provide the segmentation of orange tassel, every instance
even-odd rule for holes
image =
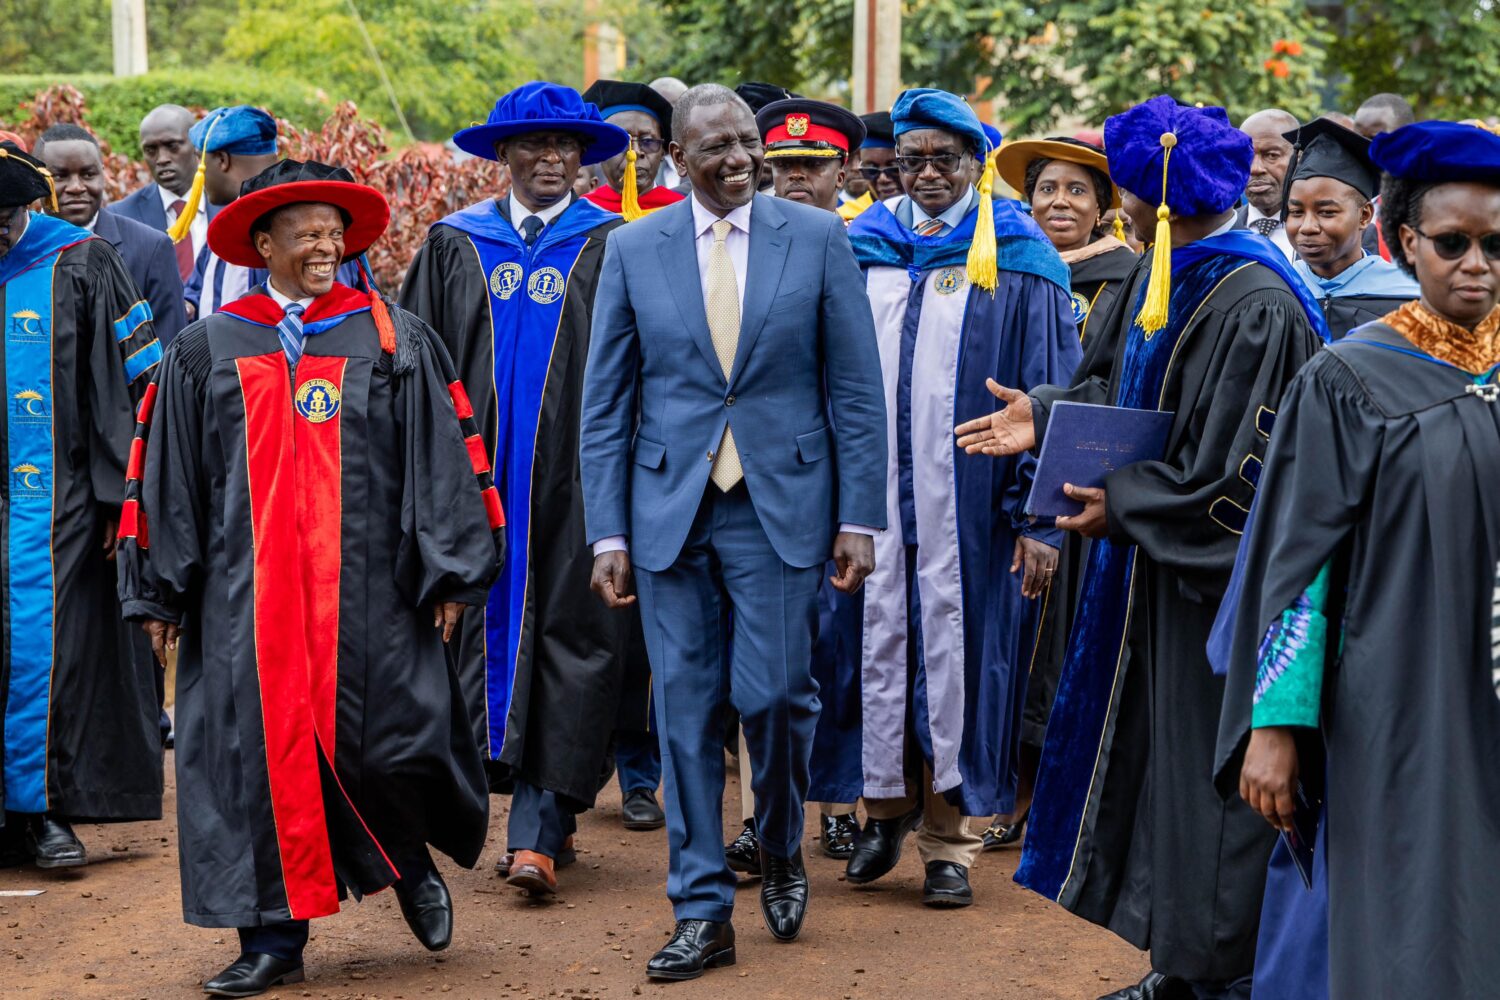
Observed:
[[[371,313],[378,331],[381,346],[385,353],[394,355],[396,348],[396,334],[393,323],[383,299],[377,291],[371,288],[369,294]]]

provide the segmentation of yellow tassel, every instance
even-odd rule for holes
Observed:
[[[966,264],[968,277],[971,282],[993,294],[998,284],[997,246],[994,226],[992,193],[995,175],[995,150],[985,155],[985,166],[979,185],[979,206],[974,233]]]
[[[221,116],[208,125],[204,138],[204,145],[191,187],[185,199],[185,206],[167,232],[174,244],[180,242],[188,236],[201,205],[206,177],[206,160],[209,140]]]
[[[1123,243],[1128,243],[1127,239],[1122,215],[1120,210],[1116,210],[1116,214],[1113,223],[1113,234],[1117,240]]]
[[[622,215],[626,221],[634,221],[646,214],[639,205],[636,166],[638,157],[633,140],[626,153],[626,168],[622,184],[621,197]]]
[[[1161,143],[1165,150],[1163,170],[1162,197],[1158,208],[1151,271],[1144,303],[1135,321],[1148,337],[1166,326],[1169,312],[1171,288],[1171,238],[1170,219],[1171,211],[1167,203],[1167,169],[1171,151],[1177,140],[1174,133],[1168,132],[1161,136]]]

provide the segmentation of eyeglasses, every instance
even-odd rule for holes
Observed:
[[[1468,252],[1475,239],[1466,233],[1456,232],[1447,232],[1434,235],[1427,234],[1416,227],[1412,227],[1418,236],[1431,242],[1438,257],[1444,260],[1453,261],[1463,258]],[[1492,232],[1477,238],[1483,256],[1491,261],[1500,261],[1500,232]]]
[[[915,175],[921,173],[930,164],[939,174],[952,174],[957,172],[963,161],[962,154],[945,153],[929,157],[905,155],[896,157],[895,161],[902,173]]]
[[[659,152],[664,148],[665,144],[662,139],[646,136],[633,137],[633,143],[638,153],[649,155],[653,155]]]
[[[868,182],[875,183],[882,175],[894,181],[898,178],[900,168],[894,164],[890,164],[883,166],[871,164],[860,166],[860,173]]]

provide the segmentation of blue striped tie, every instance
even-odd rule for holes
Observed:
[[[277,330],[284,350],[290,362],[295,365],[301,357],[304,345],[304,332],[302,318],[304,308],[300,303],[292,302],[286,305],[284,317],[278,323]]]

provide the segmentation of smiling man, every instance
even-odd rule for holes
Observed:
[[[723,723],[726,701],[739,711],[752,764],[761,855],[761,910],[773,937],[788,942],[801,932],[809,888],[800,845],[819,695],[810,669],[819,581],[830,557],[837,563],[836,587],[852,594],[874,566],[871,532],[887,523],[881,488],[885,443],[879,362],[868,301],[841,222],[835,214],[756,193],[764,152],[754,115],[733,91],[712,83],[690,89],[674,106],[673,162],[692,182],[691,198],[610,234],[591,334],[579,453],[596,592],[613,608],[639,604],[652,664],[658,730],[662,741],[670,863],[667,888],[677,922],[673,937],[646,967],[653,979],[684,980],[736,960],[732,915],[736,880],[722,849]]]
[[[1298,129],[1299,121],[1288,112],[1278,109],[1266,109],[1247,117],[1239,129],[1251,139],[1254,155],[1244,193],[1247,204],[1240,207],[1235,219],[1236,228],[1250,230],[1271,240],[1290,261],[1295,254],[1281,217],[1281,202],[1285,176],[1291,160],[1292,145],[1285,137],[1285,132]]]
[[[478,742],[491,762],[492,789],[512,792],[506,852],[496,868],[516,887],[538,895],[557,891],[557,869],[576,860],[572,839],[578,813],[590,807],[602,786],[626,676],[647,673],[638,614],[603,608],[588,592],[592,562],[585,539],[583,498],[577,479],[578,420],[589,331],[607,233],[623,224],[620,216],[571,192],[578,169],[625,153],[631,136],[570,88],[533,81],[499,98],[486,123],[456,133],[458,147],[509,166],[511,192],[458,211],[434,225],[403,283],[402,303],[430,323],[453,352],[483,433],[471,446],[491,462],[511,520],[507,531],[512,558],[488,595],[484,611],[467,621],[460,647],[460,665]]]
[[[302,979],[309,920],[338,912],[341,899],[392,887],[407,925],[429,950],[445,949],[452,935],[452,902],[427,845],[472,868],[484,844],[488,815],[483,768],[444,649],[466,607],[480,603],[500,564],[501,507],[482,456],[465,443],[478,434],[444,348],[423,323],[369,291],[336,282],[339,263],[364,251],[387,227],[386,199],[339,167],[285,160],[255,176],[209,227],[210,247],[225,262],[268,270],[267,282],[179,335],[140,409],[120,524],[124,614],[145,624],[158,656],[178,648],[177,782],[184,919],[195,926],[237,928],[241,955],[202,987],[210,995],[244,997]]]

